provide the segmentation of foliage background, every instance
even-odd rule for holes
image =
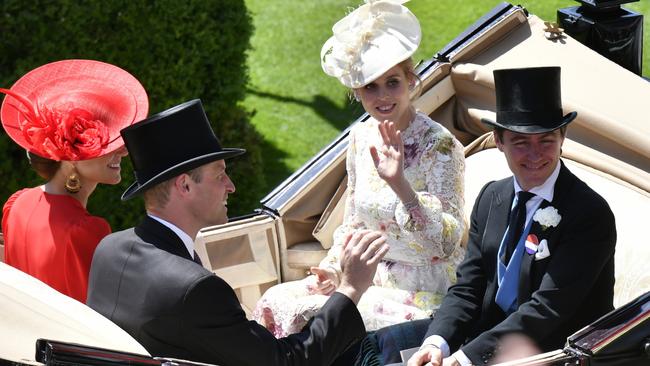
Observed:
[[[190,99],[201,98],[223,146],[245,147],[249,154],[229,164],[229,171],[237,187],[237,193],[229,202],[229,212],[233,215],[244,214],[259,206],[259,200],[335,137],[364,111],[348,99],[345,88],[321,71],[319,57],[321,45],[331,34],[331,26],[349,11],[360,4],[363,0],[104,0],[1,0],[0,5],[0,86],[9,86],[26,72],[45,63],[66,58],[90,58],[116,64],[132,73],[143,83],[150,96],[150,113],[155,113]],[[414,60],[427,59],[502,0],[411,0],[406,4],[419,19],[423,32],[423,40]],[[123,159],[123,182],[118,186],[99,186],[89,201],[89,211],[108,219],[115,230],[133,225],[143,212],[140,199],[120,203],[118,196],[134,179],[127,159]],[[37,176],[28,168],[24,153],[5,134],[0,133],[0,203],[18,189],[39,184]],[[574,0],[520,0],[513,3],[522,5],[545,20],[555,20],[557,9],[580,5]],[[642,0],[624,6],[645,15],[643,76],[650,77],[650,0]]]
[[[217,134],[224,146],[245,146],[249,153],[234,162],[232,177],[238,184],[238,188],[251,194],[240,196],[231,203],[233,210],[244,211],[256,206],[265,186],[261,166],[260,136],[249,123],[250,114],[239,103],[244,97],[248,74],[245,60],[252,28],[252,21],[242,0],[206,0],[186,1],[165,0],[147,1],[112,0],[108,1],[50,0],[23,1],[19,0],[3,0],[0,4],[2,42],[0,42],[0,85],[9,86],[29,70],[52,61],[74,58],[95,59],[118,65],[138,78],[148,92],[150,103],[150,115],[191,99],[200,98]],[[123,202],[119,201],[120,194],[134,181],[128,157],[122,161],[122,182],[116,186],[99,185],[89,201],[88,211],[108,219],[114,230],[132,226],[143,214],[141,198]],[[40,184],[39,178],[28,166],[24,151],[3,133],[0,137],[0,170],[2,177],[0,199],[3,203],[10,194],[21,188]]]

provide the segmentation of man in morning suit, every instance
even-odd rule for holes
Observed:
[[[576,111],[563,116],[561,104],[559,67],[494,70],[497,106],[496,121],[482,120],[494,127],[494,139],[499,150],[503,152],[514,177],[486,184],[478,195],[471,216],[467,254],[457,271],[457,283],[451,287],[425,333],[423,345],[408,361],[408,365],[422,365],[429,361],[433,365],[476,365],[488,363],[497,350],[500,337],[514,333],[523,334],[533,340],[543,352],[562,348],[568,336],[613,309],[614,255],[616,236],[614,216],[605,200],[570,172],[560,159],[567,124],[575,118]]]
[[[278,340],[262,326],[246,318],[233,289],[223,280],[200,265],[194,250],[194,239],[200,228],[227,222],[227,197],[236,190],[225,170],[225,160],[244,153],[243,149],[222,148],[211,128],[200,101],[193,100],[150,117],[121,131],[135,170],[136,182],[123,193],[124,200],[143,192],[147,215],[138,227],[111,234],[101,241],[93,257],[89,282],[88,305],[126,330],[154,356],[165,356],[221,365],[327,365],[365,334],[365,329],[356,305],[361,295],[371,283],[377,264],[388,249],[380,233],[364,231],[350,236],[342,254],[342,286],[313,319],[300,333]]]

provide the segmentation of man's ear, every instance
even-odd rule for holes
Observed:
[[[493,138],[497,147],[499,151],[503,152],[503,148],[502,150],[503,144],[499,137],[499,134],[498,134],[495,129],[492,133],[493,133]]]
[[[182,195],[184,195],[190,192],[189,180],[189,176],[186,174],[181,174],[175,178],[174,179],[174,188]]]

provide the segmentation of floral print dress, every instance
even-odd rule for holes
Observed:
[[[348,192],[343,223],[334,233],[334,243],[319,267],[332,267],[340,272],[339,257],[345,235],[351,231],[365,228],[385,231],[390,249],[378,266],[373,284],[362,297],[358,306],[367,330],[375,330],[388,325],[431,316],[439,306],[449,286],[455,282],[455,268],[465,254],[460,244],[464,228],[464,155],[462,146],[449,131],[419,111],[406,130],[402,131],[404,146],[404,174],[418,196],[419,206],[409,213],[394,192],[378,175],[369,151],[369,146],[382,144],[376,121],[372,119],[357,125],[351,130],[347,155]],[[270,288],[259,301],[253,315],[254,319],[265,325],[277,337],[282,337],[300,330],[328,299],[327,295],[309,294],[310,278],[281,284]]]

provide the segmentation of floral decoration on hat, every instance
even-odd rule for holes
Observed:
[[[143,87],[135,77],[126,71],[114,65],[94,60],[71,59],[48,63],[30,71],[24,75],[9,89],[0,89],[0,93],[6,94],[0,112],[3,128],[16,143],[28,151],[49,159],[74,161],[91,159],[111,153],[124,145],[119,130],[147,117],[148,110],[148,97]]]
[[[24,118],[18,122],[25,139],[41,155],[54,160],[85,160],[99,156],[103,148],[109,143],[109,135],[108,130],[104,122],[93,117],[92,113],[82,108],[76,108],[70,104],[56,109],[49,108],[45,106],[34,105],[27,99],[9,90],[0,88],[1,92],[16,98],[26,108],[19,111]]]
[[[418,20],[409,9],[402,5],[409,0],[365,0],[365,3],[350,13],[332,27],[333,35],[324,45],[321,51],[321,64],[324,71],[329,75],[338,78],[341,83],[350,88],[358,88],[373,81],[392,67],[405,60],[413,54],[419,45],[421,38],[421,30]]]

